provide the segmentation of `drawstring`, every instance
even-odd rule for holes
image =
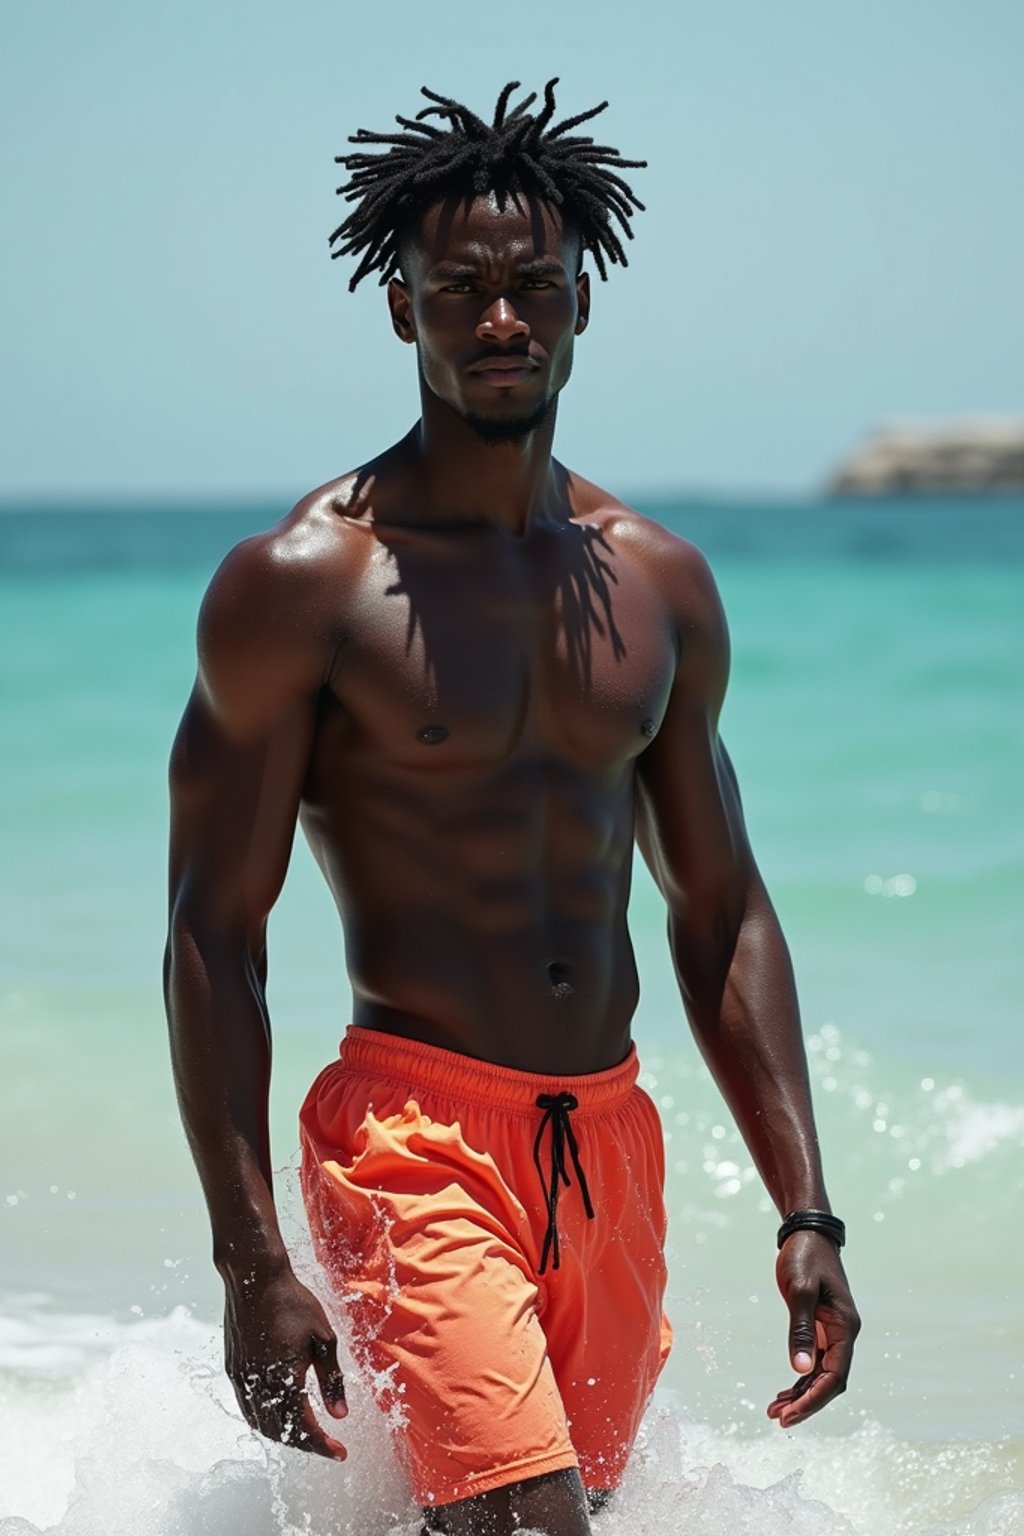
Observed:
[[[538,1273],[544,1274],[550,1252],[553,1269],[559,1269],[559,1238],[557,1226],[557,1207],[561,1182],[568,1188],[571,1182],[565,1166],[565,1147],[567,1143],[580,1188],[587,1217],[594,1220],[594,1212],[585,1175],[580,1162],[578,1146],[568,1113],[578,1107],[578,1099],[570,1093],[564,1092],[557,1094],[540,1094],[536,1100],[536,1107],[545,1111],[534,1142],[533,1157],[545,1196],[548,1220]],[[540,1158],[540,1148],[545,1129],[551,1123],[551,1170],[549,1179],[545,1177]]]

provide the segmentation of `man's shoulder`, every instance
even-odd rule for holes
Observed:
[[[672,606],[717,608],[719,600],[714,578],[706,558],[695,544],[675,533],[653,517],[642,513],[580,476],[573,475],[574,509],[579,519],[596,528],[612,550],[627,554],[642,566],[652,582],[669,598]]]
[[[357,588],[360,571],[369,557],[366,538],[349,515],[357,474],[342,476],[306,494],[278,523],[241,541],[227,553],[209,583],[199,614],[198,645],[201,668],[211,676],[237,670],[250,676],[286,671],[302,679],[320,676],[344,635],[348,595]]]
[[[583,504],[590,503],[586,518],[597,525],[611,557],[628,554],[652,598],[652,609],[661,613],[673,634],[678,656],[677,684],[694,699],[717,699],[719,708],[728,677],[730,644],[725,613],[711,568],[698,547],[654,519],[589,486]]]
[[[224,556],[209,585],[204,605],[209,609],[272,613],[280,607],[309,602],[321,591],[344,592],[349,577],[354,579],[366,553],[366,538],[361,536],[358,521],[350,516],[359,475],[354,472],[324,484],[304,495],[279,522],[240,541]]]

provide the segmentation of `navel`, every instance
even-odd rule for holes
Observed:
[[[450,733],[447,727],[441,724],[426,724],[415,733],[418,741],[429,746],[441,744],[448,739]]]
[[[548,976],[553,996],[560,1001],[568,1000],[574,996],[574,988],[569,980],[566,966],[559,962],[551,962],[547,968]]]

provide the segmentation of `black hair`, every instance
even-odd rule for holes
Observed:
[[[386,153],[355,152],[334,157],[352,176],[337,192],[356,206],[329,238],[332,258],[353,254],[361,258],[348,286],[352,291],[366,275],[379,270],[382,285],[399,271],[401,242],[418,216],[434,203],[452,195],[471,199],[493,191],[502,210],[509,196],[541,199],[559,206],[565,224],[578,234],[582,250],[591,252],[602,280],[607,278],[606,262],[628,264],[615,219],[626,239],[632,239],[631,215],[644,207],[619,171],[646,166],[647,161],[622,159],[616,149],[570,132],[606,109],[607,101],[549,127],[554,114],[556,77],[545,86],[543,106],[534,114],[528,110],[538,98],[535,91],[509,111],[509,101],[520,82],[509,82],[500,93],[491,125],[462,105],[423,86],[420,91],[432,103],[413,118],[395,117],[403,133],[379,134],[361,128],[348,139],[351,144],[386,146]],[[444,129],[422,121],[433,115],[448,121]]]

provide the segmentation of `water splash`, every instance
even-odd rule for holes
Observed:
[[[221,1370],[219,1333],[179,1308],[168,1317],[124,1324],[105,1319],[52,1314],[33,1296],[18,1316],[17,1358],[0,1354],[0,1536],[105,1536],[126,1530],[136,1536],[341,1536],[416,1536],[420,1527],[382,1419],[347,1361],[352,1412],[341,1428],[350,1459],[339,1465],[266,1443],[248,1431]],[[763,1434],[745,1438],[688,1420],[669,1393],[649,1413],[620,1494],[594,1522],[595,1536],[650,1536],[681,1528],[690,1536],[981,1536],[1008,1536],[1024,1527],[1021,1452],[994,1445],[914,1446],[871,1424],[848,1436]],[[32,1331],[62,1341],[58,1352],[25,1349]]]

